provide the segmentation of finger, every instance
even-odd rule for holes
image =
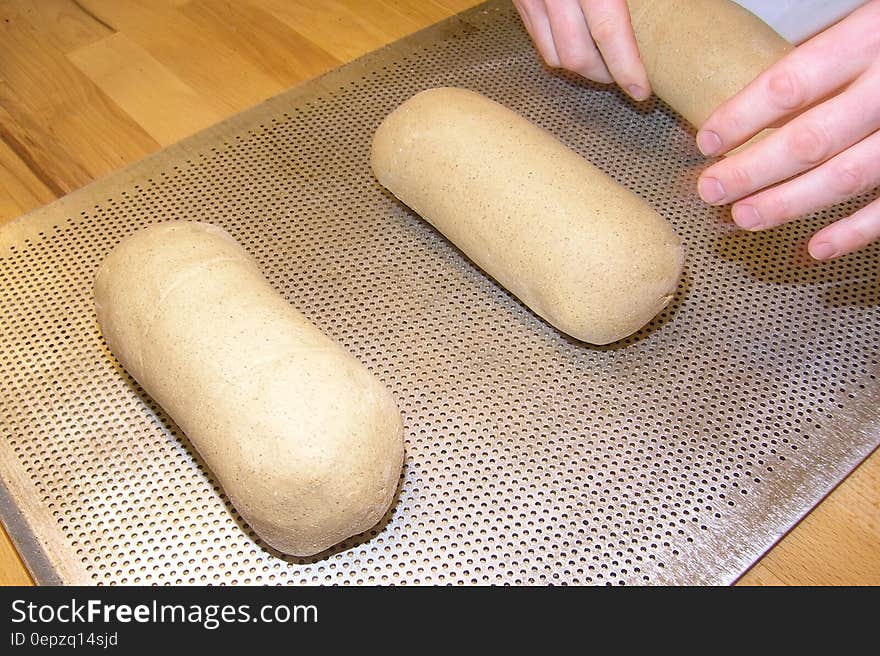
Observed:
[[[829,99],[843,92],[853,80],[849,80],[844,84],[840,85],[827,94],[805,106],[797,110],[791,112],[769,124],[768,129],[779,128],[817,106],[823,103]]]
[[[847,218],[840,220],[821,230],[812,237],[808,245],[809,252],[815,259],[822,260],[832,259],[855,251],[866,246],[880,238],[880,198],[866,206]]]
[[[818,167],[789,181],[749,197],[733,206],[732,212],[735,223],[744,229],[758,230],[775,226],[866,192],[880,185],[880,130]]]
[[[522,0],[513,0],[513,4],[519,15],[528,33],[531,35],[532,27],[527,8],[527,3]]]
[[[543,0],[516,0],[515,5],[540,55],[547,65],[554,68],[560,67],[560,60],[554,42],[552,33]]]
[[[605,65],[616,82],[632,97],[637,100],[645,100],[650,96],[651,91],[647,73],[641,60],[626,0],[580,0],[580,4],[590,32],[600,51]]]
[[[709,167],[700,177],[698,189],[702,198],[712,204],[729,203],[776,183],[813,168],[860,141],[880,128],[880,104],[874,100],[880,96],[880,63],[872,67],[843,93],[810,110],[755,144]]]
[[[549,22],[561,67],[579,74],[589,79],[603,83],[612,83],[613,79],[606,66],[591,36],[579,4],[575,2],[562,2],[558,0],[547,0],[546,5]]]
[[[791,52],[765,71],[738,93],[718,107],[702,126],[697,136],[697,143],[701,151],[708,156],[722,153],[744,142],[761,130],[782,118],[811,104],[857,76],[866,69],[877,55],[880,44],[880,2],[874,1],[856,10],[847,18],[816,36]]]

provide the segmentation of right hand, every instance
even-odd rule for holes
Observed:
[[[645,100],[650,96],[651,90],[646,71],[640,58],[626,0],[514,0],[514,4],[538,51],[548,66],[570,70],[596,82],[605,83],[615,82],[635,100]]]

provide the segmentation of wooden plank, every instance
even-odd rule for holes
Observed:
[[[367,1],[361,0],[330,0],[320,3],[315,3],[308,0],[248,0],[265,6],[270,12],[295,30],[305,35],[336,57],[348,61],[445,18],[456,12],[435,2],[425,2],[390,0]],[[340,33],[345,34],[345,38],[340,38]],[[471,2],[467,6],[479,3]]]
[[[28,23],[0,20],[0,61],[3,67],[0,82],[0,137],[52,192],[58,195],[77,189],[92,180],[158,149],[158,143],[110,100]],[[4,17],[5,5],[0,5],[0,19]]]
[[[341,61],[279,20],[260,7],[235,0],[195,0],[181,6],[180,12],[197,24],[216,41],[223,43],[261,70],[284,88],[319,75],[340,65]]]
[[[72,52],[68,56],[74,65],[130,116],[154,139],[163,146],[171,144],[217,122],[222,118],[212,106],[124,33],[117,33]]]
[[[227,45],[221,42],[178,9],[148,0],[79,0],[91,13],[128,36],[208,102],[217,114],[224,117],[236,113],[280,92],[284,87]]]
[[[111,35],[114,31],[89,14],[73,0],[2,0],[7,10],[16,14],[16,19],[27,21],[41,35],[49,40],[56,48],[65,53],[89,44]]]
[[[321,46],[342,59],[350,60],[446,18],[455,12],[433,1],[403,0],[333,0],[316,5],[308,0],[259,0],[266,3],[272,12],[295,29],[307,34]],[[346,39],[339,39],[340,32],[345,32]]]
[[[0,523],[0,586],[18,586],[33,585],[33,581],[19,557],[4,527]]]
[[[28,167],[15,153],[5,141],[0,140],[0,224],[5,222],[54,200],[56,196]]]
[[[383,36],[383,29],[378,29],[357,12],[353,12],[338,0],[316,3],[305,0],[244,0],[249,3],[262,5],[268,12],[291,28],[304,36],[332,55],[343,61],[348,61],[356,58],[387,43],[389,39]],[[387,19],[387,27],[394,32],[393,16]]]
[[[434,3],[446,10],[451,14],[458,13],[482,3],[480,1],[468,0],[430,0]]]
[[[416,31],[421,28],[438,22],[458,12],[441,5],[431,0],[426,0],[422,2],[417,2],[393,0],[378,0],[374,3],[367,3],[375,6],[387,16],[393,12],[404,18],[411,29],[407,33]],[[352,0],[344,0],[349,4],[362,4]],[[470,3],[469,6],[477,3]]]
[[[756,586],[784,586],[788,584],[777,576],[773,572],[762,560],[755,564],[737,583],[737,585]]]

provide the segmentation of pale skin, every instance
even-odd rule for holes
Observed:
[[[768,127],[778,127],[769,136],[709,166],[700,176],[697,190],[704,201],[713,205],[730,205],[734,223],[748,231],[771,228],[876,188],[880,183],[880,0],[873,0],[792,51],[715,110],[697,132],[697,145],[706,156],[724,155]],[[615,82],[638,101],[650,95],[650,86],[639,56],[625,0],[513,0],[541,56],[549,66],[569,69],[599,83]],[[857,250],[880,238],[880,198],[814,234],[807,247],[817,260],[828,260]]]

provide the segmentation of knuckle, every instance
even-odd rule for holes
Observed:
[[[864,25],[866,28],[866,39],[869,46],[880,47],[880,3],[875,0],[863,8]]]
[[[875,238],[868,226],[850,216],[848,220],[844,220],[842,231],[846,236],[846,240],[851,246],[851,251],[871,243]]]
[[[817,164],[825,160],[829,156],[830,142],[824,130],[816,125],[808,125],[795,131],[792,136],[790,145],[792,153],[797,160],[805,164]]]
[[[868,244],[872,241],[872,237],[867,230],[865,230],[862,226],[856,225],[851,227],[851,230],[855,237],[859,247]]]
[[[767,194],[762,200],[761,213],[770,221],[781,221],[792,217],[790,206],[785,196],[781,192]]]
[[[727,171],[725,176],[733,189],[740,190],[753,188],[752,187],[751,177],[745,169],[738,167],[732,167]]]
[[[841,196],[854,196],[862,193],[868,190],[869,186],[866,171],[861,167],[851,162],[844,162],[831,167],[829,183],[833,192]]]
[[[719,134],[728,136],[745,134],[746,128],[743,116],[732,109],[726,107],[721,109],[718,114],[717,119],[713,120],[714,128]]]
[[[598,17],[591,21],[590,26],[590,32],[594,39],[599,43],[611,43],[615,41],[619,31],[616,22],[612,16],[604,15]]]
[[[786,110],[792,110],[801,107],[805,101],[805,86],[795,73],[789,70],[781,70],[773,73],[768,77],[767,88],[770,101],[779,108]]]
[[[607,75],[600,59],[590,53],[578,52],[559,52],[559,66],[564,69],[569,70],[599,81],[606,81]]]
[[[578,72],[584,72],[591,68],[592,63],[590,58],[581,53],[569,51],[561,50],[558,53],[560,66],[565,69]]]

